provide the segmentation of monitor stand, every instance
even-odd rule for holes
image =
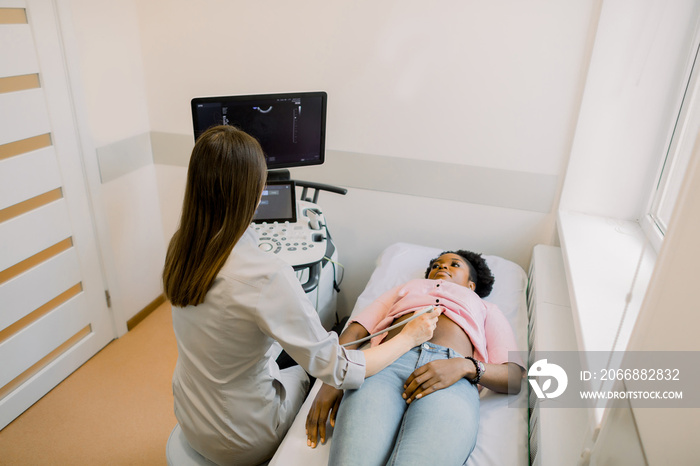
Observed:
[[[268,170],[267,175],[267,181],[288,181],[291,179],[289,170],[285,169],[279,169],[275,170]]]

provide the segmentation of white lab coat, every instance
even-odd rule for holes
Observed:
[[[292,396],[306,380],[293,382],[296,386],[290,386],[290,380],[283,378],[270,350],[274,339],[308,372],[325,382],[340,388],[351,389],[361,386],[365,373],[365,360],[362,351],[346,350],[338,345],[337,335],[324,329],[314,308],[303,291],[291,267],[272,254],[258,250],[255,232],[250,227],[236,245],[201,305],[182,308],[172,306],[173,324],[179,352],[173,379],[175,414],[184,433],[193,448],[216,463],[242,465],[259,463],[271,457],[289,427],[303,400]]]

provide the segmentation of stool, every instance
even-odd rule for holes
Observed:
[[[189,444],[179,425],[180,424],[176,424],[169,437],[166,447],[166,457],[168,466],[215,466],[215,464],[204,457],[194,450]]]
[[[168,466],[216,466],[215,464],[204,457],[192,448],[189,444],[179,425],[177,423],[170,435],[166,445],[166,457]],[[269,461],[267,461],[258,466],[264,466],[268,465]]]

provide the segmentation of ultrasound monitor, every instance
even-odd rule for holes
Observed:
[[[222,124],[235,126],[256,138],[260,143],[265,154],[268,170],[321,164],[324,162],[327,95],[324,91],[295,93],[195,98],[191,101],[195,140],[209,127]]]

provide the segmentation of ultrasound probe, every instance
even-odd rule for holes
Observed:
[[[390,331],[400,327],[417,318],[426,313],[432,313],[436,306],[429,306],[414,313],[414,315],[409,318],[391,326],[385,329],[374,333],[366,337],[346,343],[340,345],[344,347],[364,342],[374,337]]]

